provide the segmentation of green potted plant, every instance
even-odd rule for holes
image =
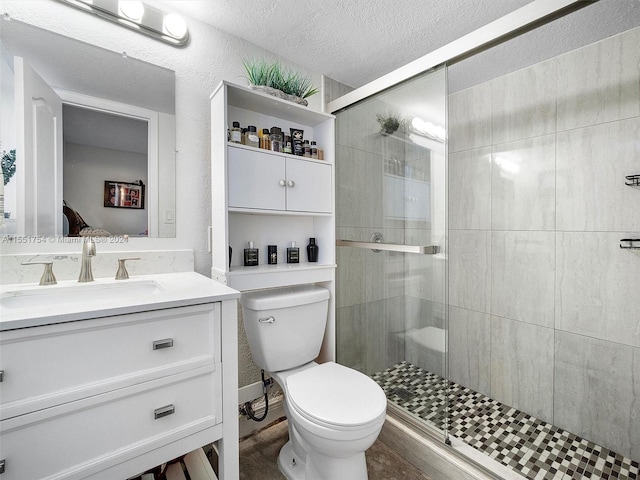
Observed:
[[[12,177],[15,173],[16,169],[15,163],[16,159],[16,150],[14,149],[7,152],[3,150],[1,164],[3,176],[4,185],[6,186]]]
[[[278,62],[269,62],[263,59],[244,59],[243,64],[245,71],[245,76],[251,88],[263,91],[268,94],[307,106],[308,104],[307,98],[317,93],[318,89],[313,87],[311,79],[283,66]]]
[[[402,119],[395,113],[383,114],[376,114],[376,119],[380,125],[380,133],[383,135],[390,135],[394,133],[400,129],[404,130],[406,126],[406,121]]]
[[[10,218],[10,212],[4,212],[4,186],[6,186],[12,177],[15,173],[16,169],[15,160],[16,162],[16,150],[14,149],[7,152],[3,150],[2,155],[1,165],[3,176],[3,183],[0,189],[0,211],[2,212],[2,216],[7,219]]]

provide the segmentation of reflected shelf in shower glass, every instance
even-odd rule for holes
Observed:
[[[640,250],[640,238],[636,239],[621,239],[620,242],[620,248],[623,249]]]
[[[636,175],[630,175],[625,177],[625,185],[629,186],[633,188],[637,188],[640,189],[640,174]]]

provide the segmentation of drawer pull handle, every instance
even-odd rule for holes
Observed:
[[[175,413],[175,406],[172,404],[165,406],[154,410],[154,419],[158,419],[172,414]]]
[[[4,378],[4,370],[0,370],[0,382],[3,382]]]
[[[1,459],[3,460],[0,460],[0,474],[4,473],[5,471],[6,460],[5,459]]]
[[[153,342],[153,350],[155,350],[173,347],[173,341],[172,337],[167,339],[157,340]]]

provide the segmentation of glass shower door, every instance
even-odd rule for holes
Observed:
[[[446,230],[446,68],[439,68],[398,85],[336,113],[336,158],[337,318],[337,361],[373,377],[385,390],[391,410],[426,426],[446,432],[446,396],[447,334],[445,234]]]

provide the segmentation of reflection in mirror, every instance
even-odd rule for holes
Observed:
[[[16,149],[16,172],[4,187],[0,234],[29,235],[119,235],[161,237],[175,237],[175,75],[173,71],[106,50],[20,22],[2,20],[0,71],[1,72],[0,149],[7,152]],[[122,202],[115,206],[108,201],[105,182],[117,183]],[[136,197],[144,191],[144,199]]]

